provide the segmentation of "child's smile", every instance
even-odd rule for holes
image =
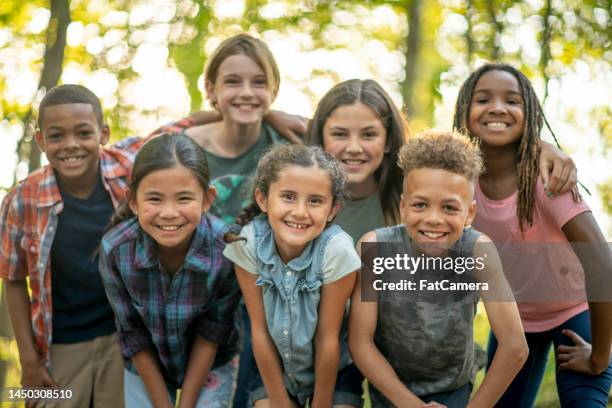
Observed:
[[[288,262],[292,259],[298,257],[310,241],[318,237],[337,211],[333,201],[331,180],[327,172],[316,167],[304,167],[293,165],[280,170],[277,180],[271,183],[266,197],[260,190],[256,190],[256,200],[262,210],[267,213],[268,219],[274,234],[276,245],[281,258],[284,262]]]
[[[420,250],[431,255],[437,255],[440,249],[446,250],[459,239],[465,227],[471,224],[475,213],[475,203],[473,199],[473,185],[465,176],[441,169],[426,168],[411,170],[405,177],[402,197],[400,206],[402,219],[412,240],[419,244],[432,244],[430,245],[419,245]]]
[[[481,139],[484,146],[504,146],[515,143],[519,140],[523,133],[524,127],[524,117],[522,96],[517,79],[510,73],[498,70],[492,70],[482,75],[478,81],[474,90],[470,107],[469,122],[469,129],[471,133]]]
[[[204,191],[191,171],[182,166],[178,165],[174,167],[153,171],[143,178],[138,187],[135,199],[130,201],[131,210],[137,215],[142,229],[152,237],[158,244],[160,248],[187,249],[192,236],[200,221],[203,212],[210,206],[212,199]]]

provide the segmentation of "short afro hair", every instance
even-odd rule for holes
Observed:
[[[484,166],[480,150],[476,141],[471,141],[467,136],[455,131],[440,131],[428,130],[418,134],[407,142],[400,150],[398,157],[398,164],[405,176],[412,170],[423,168],[441,169],[465,176],[468,180],[472,181],[483,172]]]
[[[42,130],[44,119],[44,109],[51,106],[66,104],[74,104],[81,103],[91,105],[93,111],[100,128],[103,126],[103,116],[101,104],[97,96],[90,90],[83,86],[75,84],[66,84],[52,88],[43,98],[39,106],[38,113],[38,127]]]

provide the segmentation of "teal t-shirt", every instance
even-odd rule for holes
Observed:
[[[252,183],[256,168],[260,158],[272,145],[285,142],[281,136],[269,125],[263,122],[261,133],[256,143],[246,152],[236,158],[226,158],[218,156],[207,151],[206,155],[212,185],[217,189],[217,196],[210,210],[211,213],[229,223],[233,223],[236,217],[242,209],[252,202]]]
[[[338,225],[354,239],[355,243],[366,233],[385,226],[384,217],[379,194],[378,192],[371,196],[361,200],[347,201],[345,205],[336,216],[334,223]]]

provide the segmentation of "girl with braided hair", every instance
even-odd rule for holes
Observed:
[[[348,351],[345,312],[348,300],[355,283],[356,271],[362,266],[350,236],[332,222],[344,199],[346,179],[339,162],[320,148],[301,145],[276,145],[259,161],[254,181],[254,197],[256,203],[238,218],[238,224],[244,225],[239,235],[226,234],[227,246],[223,254],[235,264],[235,270],[250,318],[252,346],[259,371],[257,385],[250,394],[250,405],[257,407],[303,407],[309,399],[311,407],[360,407],[362,377],[350,360]]]
[[[498,404],[503,407],[531,407],[536,397],[544,372],[551,343],[555,346],[559,398],[563,407],[606,407],[612,378],[610,362],[610,348],[612,337],[612,303],[585,302],[585,280],[570,280],[563,271],[585,275],[589,290],[598,270],[609,271],[612,265],[611,254],[603,236],[589,208],[575,192],[553,196],[547,192],[539,174],[538,158],[541,148],[540,134],[544,124],[550,129],[531,83],[524,74],[510,66],[501,64],[486,64],[472,74],[461,87],[455,110],[454,127],[465,131],[480,142],[485,164],[485,173],[479,177],[476,186],[477,211],[473,226],[490,237],[500,249],[502,260],[516,258],[517,252],[532,252],[523,269],[504,264],[504,270],[515,294],[530,351],[529,358]],[[497,341],[492,334],[489,340],[489,365],[497,345]],[[569,247],[568,243],[588,243],[589,251],[579,251],[580,245]],[[550,287],[559,289],[563,296],[551,296]]]

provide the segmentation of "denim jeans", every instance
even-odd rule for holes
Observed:
[[[551,343],[556,347],[560,345],[573,345],[572,341],[561,332],[565,329],[570,329],[577,333],[587,342],[592,343],[591,333],[590,316],[588,311],[584,311],[555,328],[541,333],[525,333],[529,349],[529,356],[526,362],[498,403],[497,407],[528,408],[532,407],[535,400],[545,371]],[[557,370],[556,375],[557,388],[562,408],[584,408],[607,407],[607,403],[612,380],[612,363],[602,374],[595,376],[587,375],[569,370]],[[489,339],[488,352],[488,367],[491,363],[497,346],[497,341],[491,332]]]
[[[235,357],[226,364],[216,368],[211,371],[206,385],[202,388],[196,404],[198,408],[204,407],[209,408],[226,408],[230,407],[233,396],[238,363],[238,357]],[[147,391],[145,385],[140,376],[126,369],[125,368],[124,374],[125,408],[154,408]],[[175,405],[177,393],[177,389],[167,385],[168,394],[171,402]]]
[[[240,357],[240,362],[238,374],[236,392],[233,403],[233,408],[247,408],[250,393],[254,390],[255,384],[255,380],[259,375],[253,352],[251,340],[251,326],[247,310],[245,305],[241,303],[239,312],[243,327],[242,338],[242,351]]]

